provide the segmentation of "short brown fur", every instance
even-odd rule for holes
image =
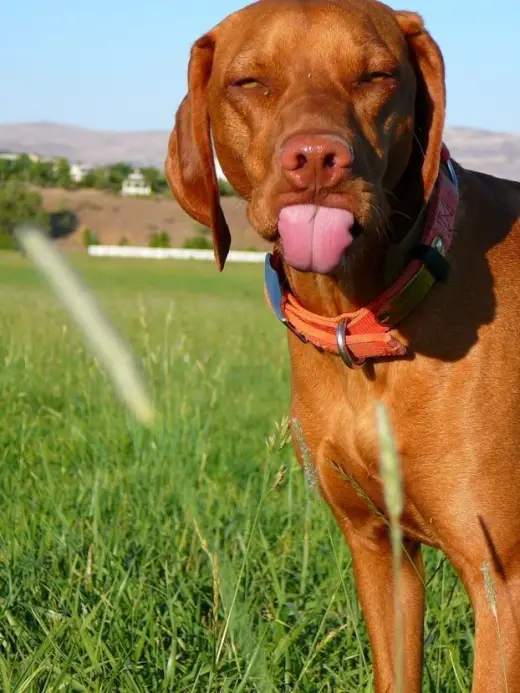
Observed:
[[[372,645],[377,693],[393,692],[392,560],[386,525],[336,469],[352,476],[379,509],[384,510],[374,418],[374,400],[382,400],[389,409],[403,469],[405,504],[403,522],[408,558],[403,564],[406,693],[420,692],[422,672],[424,591],[421,543],[442,549],[462,577],[476,615],[476,645],[472,693],[520,692],[520,465],[517,434],[520,411],[520,185],[467,170],[457,165],[461,197],[450,259],[452,271],[448,282],[436,285],[422,305],[398,327],[400,336],[410,344],[412,358],[376,362],[350,372],[338,357],[324,353],[288,334],[292,373],[292,417],[298,420],[317,472],[320,488],[339,524],[352,552],[357,586]],[[219,205],[210,133],[224,173],[247,202],[251,224],[283,254],[276,226],[281,207],[303,202],[351,209],[362,230],[338,271],[326,277],[285,268],[292,290],[307,309],[330,317],[368,303],[403,269],[397,261],[390,277],[386,266],[390,244],[404,238],[431,192],[438,174],[445,114],[444,64],[440,51],[416,13],[396,12],[376,0],[262,0],[228,17],[193,46],[189,74],[189,93],[179,110],[166,164],[170,184],[184,210],[213,229],[217,260],[223,268],[230,235]],[[356,157],[351,176],[334,190],[294,191],[281,174],[277,156],[286,137],[301,132],[332,133],[352,143]],[[499,632],[487,598],[481,569],[488,564],[497,594]],[[366,74],[394,72],[396,76],[367,80]]]

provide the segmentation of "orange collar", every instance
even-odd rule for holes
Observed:
[[[425,227],[420,244],[415,247],[412,259],[396,282],[380,296],[366,306],[356,311],[329,318],[308,311],[287,288],[285,280],[273,266],[271,253],[267,253],[265,267],[265,291],[267,300],[275,315],[304,342],[310,342],[317,348],[339,355],[348,367],[360,366],[368,359],[404,356],[408,348],[392,332],[392,328],[414,309],[425,297],[437,280],[442,281],[447,279],[450,267],[445,257],[452,243],[455,219],[458,203],[458,181],[447,148],[444,144],[441,159],[447,170],[446,174],[441,167],[437,184],[428,206]]]

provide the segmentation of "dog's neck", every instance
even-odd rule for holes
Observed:
[[[330,318],[343,313],[351,312],[368,303],[386,288],[383,281],[385,262],[385,252],[370,256],[361,252],[356,254],[355,258],[345,258],[342,265],[334,275],[323,275],[298,271],[284,263],[284,269],[291,291],[308,310]]]
[[[407,254],[413,245],[419,241],[424,227],[424,212],[426,208],[419,179],[415,172],[406,174],[394,191],[392,211],[385,231],[366,239],[360,239],[359,247],[345,256],[340,267],[333,275],[322,275],[298,271],[284,263],[284,271],[292,291],[301,303],[310,311],[328,317],[354,311],[371,302],[393,283],[404,269],[407,259]]]

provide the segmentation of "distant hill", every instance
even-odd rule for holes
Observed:
[[[98,165],[124,161],[137,165],[151,165],[161,168],[164,162],[169,134],[166,130],[129,132],[92,130],[76,126],[45,122],[27,123],[0,124],[0,148],[15,152],[32,152],[47,156],[66,156],[69,160]],[[445,138],[453,156],[464,166],[499,176],[520,181],[520,134],[497,133],[466,128],[447,128]]]

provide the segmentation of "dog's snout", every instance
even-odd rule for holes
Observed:
[[[324,135],[301,134],[290,137],[281,147],[280,161],[283,172],[289,183],[298,189],[317,188],[333,188],[350,174],[354,158],[353,151],[350,145],[339,137],[334,135]]]

